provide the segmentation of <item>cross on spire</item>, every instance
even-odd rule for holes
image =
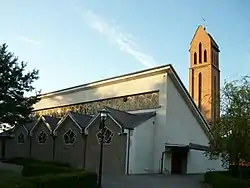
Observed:
[[[204,30],[206,30],[206,20],[202,17],[203,23],[204,21],[203,27],[204,25]]]

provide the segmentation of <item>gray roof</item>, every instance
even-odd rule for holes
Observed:
[[[109,111],[110,115],[124,128],[129,129],[133,129],[137,126],[141,124],[146,121],[152,117],[156,115],[156,112],[147,112],[135,114],[133,114],[123,111],[115,109],[109,107],[105,107],[106,110]]]
[[[34,120],[30,122],[25,124],[24,126],[27,130],[31,130],[35,125],[37,122],[37,120]]]
[[[49,116],[47,116],[43,115],[43,116],[48,124],[49,124],[52,130],[54,130],[56,128],[57,124],[60,119],[58,118],[53,117]]]
[[[7,137],[11,136],[11,132],[12,133],[14,128],[7,130],[0,133],[0,137]]]
[[[211,35],[212,34],[207,33],[210,38],[212,42],[212,44],[218,52],[220,52],[219,47],[215,40],[214,39]]]
[[[70,112],[70,113],[74,119],[80,126],[84,128],[93,117],[89,115],[86,115],[75,112]]]

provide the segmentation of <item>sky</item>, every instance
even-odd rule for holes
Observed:
[[[244,0],[167,0],[69,0],[45,0],[41,1],[27,0],[0,0],[0,14],[1,18],[0,44],[7,43],[9,51],[13,52],[20,60],[28,63],[28,70],[38,69],[40,77],[34,84],[37,89],[41,89],[43,93],[49,92],[106,78],[166,64],[172,64],[186,87],[188,87],[189,55],[189,46],[198,25],[205,25],[207,30],[217,42],[221,50],[220,57],[221,83],[226,79],[232,80],[250,73],[250,0]],[[206,19],[205,23],[202,18]]]

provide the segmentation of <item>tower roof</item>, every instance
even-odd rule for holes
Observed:
[[[207,32],[205,28],[201,25],[199,25],[198,28],[197,28],[195,33],[190,43],[190,45],[193,41],[197,33],[197,32],[201,31],[206,33],[209,38],[210,38],[212,46],[216,49],[214,50],[217,50],[219,52],[220,52],[218,44],[216,42],[210,33]]]

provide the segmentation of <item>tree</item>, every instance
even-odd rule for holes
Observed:
[[[14,54],[7,51],[8,46],[5,44],[2,45],[0,45],[0,129],[7,126],[15,127],[13,126],[24,124],[30,121],[30,115],[33,109],[32,105],[39,101],[38,97],[38,93],[32,85],[34,81],[38,79],[38,75],[39,71],[38,70],[26,71],[27,63],[22,62],[18,63],[18,57],[14,56]],[[26,93],[33,92],[31,91],[35,91],[36,95],[29,97],[25,96]]]
[[[250,80],[248,76],[245,76],[240,79],[229,82],[226,81],[223,88],[221,90],[221,98],[219,103],[221,111],[220,117],[218,117],[216,122],[211,128],[213,134],[213,138],[210,142],[210,149],[208,153],[210,158],[222,158],[224,166],[228,166],[229,164],[233,164],[237,166],[243,162],[250,161]]]

